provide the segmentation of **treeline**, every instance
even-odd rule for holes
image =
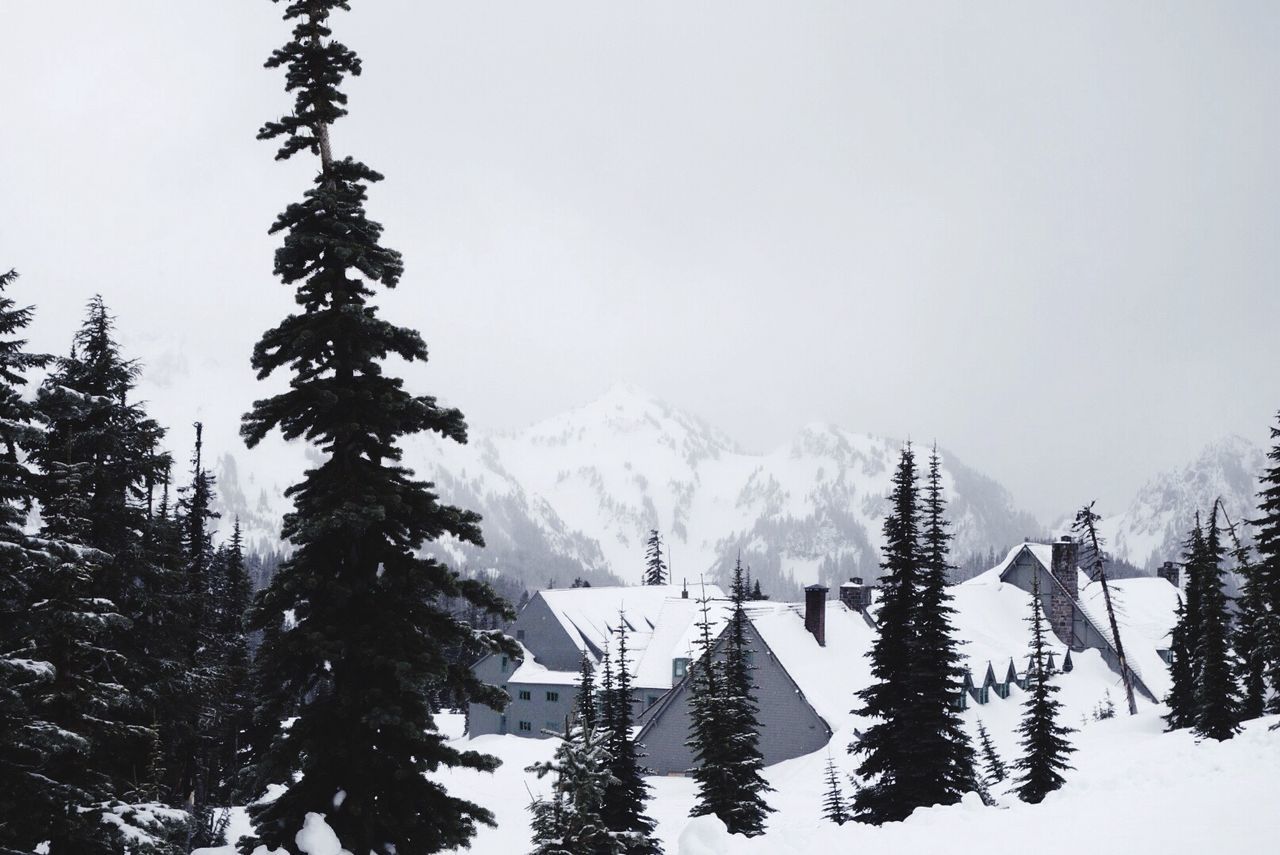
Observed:
[[[28,853],[44,842],[49,853],[180,852],[221,840],[226,815],[212,806],[236,799],[242,746],[252,711],[249,687],[250,645],[243,620],[254,590],[237,520],[227,541],[214,543],[213,477],[203,465],[201,426],[195,425],[195,451],[188,465],[177,466],[162,445],[166,433],[135,398],[140,366],[122,355],[107,306],[94,296],[65,357],[31,353],[21,335],[33,316],[9,295],[17,274],[0,277],[0,684],[0,851]],[[270,571],[271,558],[251,562],[259,575]]]

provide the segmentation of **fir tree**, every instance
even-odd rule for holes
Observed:
[[[983,722],[979,718],[978,723],[979,744],[984,761],[986,782],[988,786],[992,786],[1005,780],[1007,776],[1007,769],[997,752],[991,739],[990,735]]]
[[[758,577],[752,587],[750,595],[748,598],[753,601],[765,601],[769,600],[769,596],[763,593]]]
[[[617,649],[611,675],[606,675],[606,691],[601,711],[600,722],[609,756],[609,769],[612,779],[606,788],[603,807],[603,815],[608,829],[625,834],[626,852],[630,855],[652,855],[663,850],[653,835],[655,823],[644,811],[650,796],[650,788],[643,778],[636,746],[631,736],[634,720],[632,704],[632,688],[625,617],[620,616],[617,632]]]
[[[914,651],[911,671],[918,700],[912,709],[915,749],[920,754],[915,770],[921,787],[917,795],[917,805],[954,804],[975,787],[974,753],[953,700],[962,692],[966,672],[952,631],[952,617],[955,613],[948,588],[950,535],[945,517],[945,501],[942,494],[940,460],[935,447],[930,457],[923,508],[919,594],[913,617]]]
[[[658,529],[652,529],[646,544],[646,562],[644,580],[644,585],[662,585],[667,584],[667,569],[663,556],[663,548]]]
[[[577,721],[582,728],[589,731],[595,729],[597,725],[597,710],[593,668],[590,660],[584,650],[581,658],[578,690],[576,702]]]
[[[1248,546],[1242,542],[1236,530],[1236,526],[1228,521],[1228,528],[1233,544],[1232,554],[1236,573],[1243,581],[1237,605],[1236,624],[1231,640],[1235,650],[1238,668],[1236,677],[1240,688],[1239,714],[1242,720],[1257,718],[1265,713],[1266,689],[1266,627],[1269,616],[1257,567],[1251,560]]]
[[[692,775],[697,787],[697,799],[690,816],[716,815],[722,818],[732,813],[731,793],[733,789],[726,764],[722,759],[726,742],[723,681],[723,664],[714,656],[715,640],[711,634],[710,601],[704,590],[698,601],[701,615],[697,625],[699,633],[696,643],[699,651],[698,660],[691,666],[689,703],[690,731],[686,744],[692,751],[695,763]]]
[[[423,773],[452,767],[492,770],[499,763],[493,756],[454,748],[437,729],[428,701],[442,691],[501,710],[506,693],[479,682],[467,666],[449,661],[446,652],[471,642],[514,657],[519,649],[499,632],[479,633],[441,604],[452,598],[513,620],[510,608],[482,581],[462,577],[419,548],[445,535],[482,546],[478,515],[441,503],[429,482],[417,480],[401,463],[400,437],[427,430],[464,443],[467,429],[460,411],[439,406],[433,397],[412,395],[382,365],[390,355],[413,363],[427,360],[427,348],[417,332],[382,321],[371,301],[375,286],[396,287],[404,268],[399,253],[381,245],[381,227],[364,212],[367,186],[383,177],[355,159],[334,157],[328,130],[346,111],[341,81],[361,70],[357,55],[330,36],[329,15],[348,6],[347,0],[292,0],[283,15],[294,24],[292,38],[266,61],[270,68],[283,68],[295,105],[285,116],[264,126],[258,137],[280,140],[279,160],[307,151],[319,157],[319,173],[302,201],[290,205],[270,229],[285,236],[275,258],[275,273],[293,287],[301,310],[266,332],[254,350],[253,364],[260,378],[291,369],[289,390],[256,402],[241,428],[250,447],[277,428],[286,439],[304,437],[320,450],[321,461],[287,492],[295,502],[281,533],[297,547],[251,610],[250,629],[264,633],[255,670],[258,700],[254,725],[253,792],[260,796],[273,782],[285,785],[279,798],[250,807],[257,837],[242,844],[247,853],[259,843],[297,853],[295,838],[309,812],[323,812],[345,850],[362,853],[425,853],[466,846],[479,823],[492,824],[492,812],[451,794]],[[279,722],[297,716],[286,731]]]
[[[1271,428],[1270,434],[1273,444],[1267,455],[1269,464],[1260,477],[1260,486],[1257,518],[1251,521],[1255,531],[1257,559],[1254,577],[1260,596],[1266,608],[1260,631],[1261,657],[1272,692],[1267,712],[1280,714],[1280,412],[1277,412],[1277,425]]]
[[[1194,654],[1188,641],[1189,628],[1186,609],[1179,595],[1175,612],[1176,619],[1171,634],[1170,650],[1172,661],[1170,665],[1171,688],[1164,701],[1170,710],[1163,717],[1170,731],[1192,726],[1195,722],[1196,706],[1195,687]]]
[[[31,852],[41,840],[54,806],[64,794],[41,770],[56,746],[46,738],[53,732],[32,707],[35,691],[53,680],[53,664],[33,657],[26,625],[34,576],[46,563],[43,550],[25,534],[26,517],[33,504],[37,474],[30,470],[24,459],[41,438],[35,410],[24,394],[28,372],[46,366],[52,357],[27,352],[25,340],[19,337],[33,318],[32,308],[20,308],[6,292],[18,277],[14,271],[0,274],[0,852]]]
[[[893,478],[893,488],[889,498],[891,509],[885,520],[880,603],[877,634],[870,653],[873,684],[858,693],[863,705],[854,712],[876,720],[850,750],[864,756],[856,773],[865,781],[855,794],[853,805],[856,820],[876,824],[904,819],[920,804],[918,780],[920,756],[914,743],[913,714],[919,695],[911,672],[914,662],[916,596],[921,573],[918,549],[917,481],[914,455],[909,444],[903,450]]]
[[[829,755],[824,774],[825,788],[823,802],[823,814],[824,818],[838,825],[842,825],[850,819],[845,799],[842,792],[836,768],[833,760]]]
[[[1197,705],[1194,731],[1201,737],[1223,740],[1232,737],[1238,729],[1239,715],[1233,664],[1229,642],[1230,622],[1222,575],[1223,548],[1218,520],[1218,508],[1215,504],[1206,533],[1202,583],[1200,587],[1200,626],[1198,635],[1196,697]]]
[[[722,636],[723,656],[721,661],[719,686],[722,698],[719,704],[722,741],[717,756],[724,769],[723,780],[728,787],[718,800],[722,811],[717,814],[731,833],[755,836],[763,833],[765,818],[772,809],[764,802],[764,793],[773,791],[762,776],[763,758],[759,748],[758,706],[749,655],[748,620],[743,607],[747,594],[740,558],[735,565],[732,589],[732,611]]]
[[[1028,672],[1029,690],[1022,721],[1018,729],[1023,755],[1013,765],[1019,771],[1016,790],[1022,800],[1031,803],[1040,803],[1047,794],[1061,787],[1065,780],[1060,772],[1074,768],[1067,763],[1067,758],[1074,749],[1066,738],[1074,730],[1057,723],[1062,704],[1054,696],[1059,688],[1051,682],[1045,647],[1045,625],[1040,594],[1039,575],[1033,580],[1031,625],[1032,634]]]
[[[610,771],[611,761],[606,735],[576,723],[561,740],[551,761],[536,763],[526,769],[540,777],[554,775],[551,796],[534,800],[531,805],[534,855],[625,855],[635,834],[609,829],[603,813],[607,787],[615,783]]]

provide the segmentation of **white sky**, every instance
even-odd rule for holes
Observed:
[[[358,0],[336,23],[339,37],[363,56],[366,74],[348,87],[353,114],[336,128],[335,147],[386,173],[370,204],[409,268],[399,292],[383,301],[390,318],[422,329],[434,356],[412,385],[462,407],[476,428],[513,428],[593,398],[614,380],[631,381],[708,419],[753,449],[774,446],[808,421],[939,442],[1011,488],[1018,503],[1047,520],[1095,496],[1116,512],[1143,481],[1227,432],[1262,441],[1280,399],[1280,193],[1280,3],[436,2]],[[5,47],[0,63],[0,264],[25,274],[17,297],[40,305],[35,343],[62,352],[88,294],[103,292],[133,351],[151,364],[155,409],[180,425],[199,415],[230,442],[238,416],[263,389],[246,366],[253,340],[293,306],[288,291],[271,277],[272,217],[307,186],[311,164],[277,164],[255,130],[287,106],[280,74],[260,67],[288,30],[267,0],[0,1]]]

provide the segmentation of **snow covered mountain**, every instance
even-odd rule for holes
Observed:
[[[657,527],[669,545],[674,579],[721,579],[739,551],[768,592],[792,597],[804,583],[837,583],[851,575],[875,576],[884,504],[900,443],[817,423],[804,427],[786,444],[765,454],[746,452],[720,431],[632,386],[616,386],[588,405],[510,433],[473,432],[466,447],[417,436],[406,441],[405,463],[436,483],[444,500],[481,512],[486,548],[448,542],[441,544],[451,561],[475,569],[495,569],[533,586],[564,585],[577,576],[596,582],[639,580],[647,531]],[[217,469],[224,519],[240,514],[251,543],[262,549],[278,541],[278,520],[289,505],[282,492],[304,467],[302,448],[280,444],[220,458]],[[1040,531],[1034,519],[1014,507],[1007,490],[943,452],[944,479],[954,525],[956,558],[1017,542]]]
[[[1178,560],[1182,545],[1198,511],[1206,515],[1219,496],[1233,522],[1251,516],[1256,508],[1257,479],[1265,464],[1265,450],[1238,436],[1229,436],[1205,447],[1195,460],[1183,467],[1158,474],[1140,490],[1124,513],[1104,520],[1102,526],[1109,548],[1116,556],[1140,567],[1153,569],[1166,560]]]

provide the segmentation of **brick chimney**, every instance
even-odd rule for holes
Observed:
[[[1070,648],[1075,644],[1074,622],[1075,612],[1074,603],[1078,596],[1078,544],[1069,536],[1062,536],[1059,540],[1052,543],[1051,566],[1049,571],[1060,584],[1051,586],[1049,599],[1048,614],[1051,626],[1060,640]]]
[[[1178,565],[1171,561],[1165,561],[1157,572],[1157,577],[1167,579],[1173,586],[1178,587],[1180,582],[1180,569]]]
[[[816,584],[805,587],[805,628],[814,635],[820,646],[825,646],[825,630],[826,596],[829,590],[825,585]]]

